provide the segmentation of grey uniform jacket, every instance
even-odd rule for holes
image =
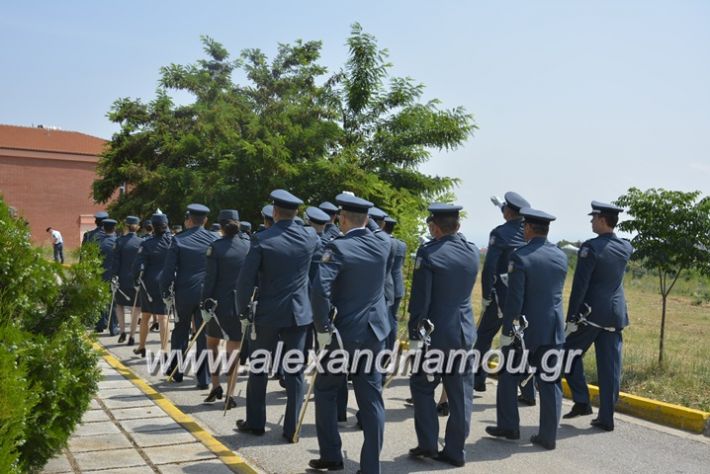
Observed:
[[[587,241],[580,247],[569,303],[567,316],[577,315],[584,310],[584,303],[588,304],[593,310],[587,319],[605,327],[624,328],[629,324],[623,285],[623,279],[627,264],[632,252],[632,245],[627,241],[619,238],[612,232]]]

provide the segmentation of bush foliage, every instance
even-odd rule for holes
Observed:
[[[93,247],[80,264],[67,268],[44,259],[40,251],[30,245],[29,232],[24,222],[11,217],[5,204],[0,197],[0,280],[0,472],[36,472],[53,456],[63,448],[96,391],[100,373],[97,367],[98,357],[86,335],[86,327],[94,323],[100,309],[108,303],[109,290],[101,279],[98,252]]]

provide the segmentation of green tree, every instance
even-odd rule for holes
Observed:
[[[118,99],[107,116],[122,128],[114,135],[99,164],[93,194],[96,202],[109,202],[124,182],[127,191],[109,204],[113,215],[149,214],[159,207],[173,217],[181,216],[187,202],[203,202],[213,209],[237,207],[245,218],[259,221],[259,212],[272,188],[285,187],[311,204],[331,199],[344,189],[370,199],[400,220],[399,234],[415,234],[428,200],[436,199],[451,191],[457,180],[450,178],[430,177],[416,169],[430,157],[431,150],[454,149],[463,143],[475,128],[472,117],[461,108],[440,109],[436,100],[421,104],[424,87],[408,78],[388,78],[389,63],[385,63],[386,51],[378,49],[376,41],[356,24],[348,41],[350,56],[343,69],[330,75],[319,62],[321,43],[297,41],[292,45],[280,45],[272,62],[258,49],[245,49],[238,60],[230,60],[226,48],[208,37],[201,38],[207,58],[186,66],[175,64],[162,68],[156,99],[148,103],[126,98]],[[170,91],[187,92],[195,101],[177,107],[170,98]],[[235,84],[231,76],[237,68],[246,72],[246,84]]]
[[[700,198],[700,192],[686,192],[651,189],[644,191],[631,187],[627,193],[619,198],[616,203],[627,208],[631,219],[620,223],[618,229],[635,234],[632,240],[634,248],[632,259],[639,261],[643,267],[658,274],[662,306],[659,351],[659,366],[663,364],[663,352],[665,331],[667,298],[681,274],[694,269],[703,275],[710,275],[710,259],[706,249],[710,247],[710,197]]]

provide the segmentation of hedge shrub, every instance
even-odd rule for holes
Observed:
[[[109,290],[101,278],[101,267],[97,250],[92,248],[82,256],[82,262],[68,269],[44,259],[39,249],[31,246],[27,227],[23,221],[11,217],[5,204],[0,197],[0,472],[36,472],[64,447],[97,390],[100,373],[97,367],[98,356],[92,348],[88,328],[93,326],[100,311],[108,302]]]

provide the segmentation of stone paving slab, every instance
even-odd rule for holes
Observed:
[[[74,437],[91,436],[106,434],[120,434],[120,430],[110,419],[109,421],[90,423],[82,424],[77,427],[72,436]]]
[[[43,470],[43,474],[57,474],[61,473],[74,472],[66,456],[62,452],[62,454],[50,460],[45,466]]]
[[[145,406],[130,408],[120,408],[111,410],[112,415],[118,420],[142,419],[162,417],[166,416],[165,412],[156,405],[149,406]]]
[[[101,408],[96,410],[90,410],[84,413],[82,419],[82,423],[90,423],[97,422],[110,421],[109,417]]]
[[[153,463],[157,465],[164,464],[168,464],[191,461],[196,461],[206,459],[213,459],[217,461],[216,456],[199,442],[193,442],[193,443],[170,446],[153,447],[144,449],[145,454],[150,458]]]
[[[154,471],[150,467],[146,466],[139,467],[137,466],[126,468],[119,468],[115,469],[101,470],[83,471],[84,474],[154,474]]]
[[[154,402],[144,395],[117,395],[103,399],[104,404],[111,410],[119,408],[130,408],[137,407],[154,406]]]
[[[129,448],[133,446],[126,437],[121,433],[116,434],[104,434],[80,437],[71,437],[69,444],[69,450],[73,453],[104,450],[110,449]]]
[[[126,379],[119,375],[122,378],[113,380],[104,380],[98,383],[99,390],[112,389],[125,388],[129,388],[134,389],[135,387],[130,381]]]
[[[145,465],[145,461],[136,450],[132,448],[126,449],[110,449],[98,452],[85,452],[73,454],[81,471],[114,468],[121,468]]]
[[[191,434],[182,428],[177,429],[156,431],[131,433],[131,436],[136,443],[143,448],[155,447],[156,446],[181,445],[192,443],[196,440]]]
[[[166,417],[135,420],[129,420],[121,421],[120,424],[127,432],[132,433],[149,432],[167,430],[184,429],[178,424],[172,418],[165,416]]]
[[[232,471],[222,463],[217,461],[207,460],[208,461],[203,461],[184,463],[160,465],[159,469],[162,474],[232,474]]]
[[[119,387],[112,387],[100,388],[101,394],[101,398],[104,400],[111,400],[131,397],[144,396],[144,393],[137,388],[131,384],[131,385]]]

